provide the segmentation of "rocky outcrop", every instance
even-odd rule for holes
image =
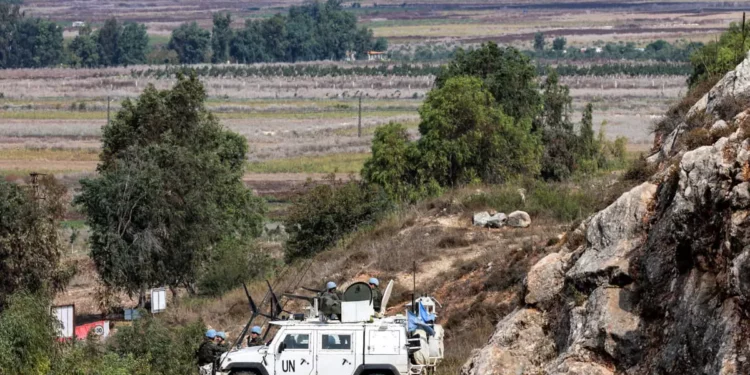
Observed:
[[[717,124],[716,130],[737,129],[709,146],[681,152],[677,163],[665,163],[651,180],[627,192],[607,208],[584,221],[579,228],[568,234],[566,243],[532,267],[527,275],[524,305],[498,323],[496,333],[486,347],[476,352],[463,368],[464,375],[509,374],[703,374],[711,375],[750,374],[750,130],[750,111],[739,114],[731,124]],[[750,64],[746,60],[734,74],[728,75],[704,99],[704,109],[710,111],[732,95],[750,90]]]
[[[531,225],[531,219],[529,214],[523,211],[514,211],[508,215],[507,220],[507,225],[514,227],[521,228],[525,228]]]

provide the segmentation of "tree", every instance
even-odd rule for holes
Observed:
[[[596,157],[598,147],[597,146],[593,126],[593,105],[589,102],[585,108],[582,116],[580,132],[580,139],[579,143],[581,148],[580,155],[585,159],[592,159]]]
[[[95,67],[99,65],[100,61],[99,62],[98,46],[91,34],[92,32],[90,25],[84,25],[79,31],[79,35],[74,38],[68,46],[68,50],[70,54],[69,59],[69,64],[76,67]]]
[[[543,85],[543,109],[538,120],[541,124],[542,140],[544,147],[541,174],[544,179],[561,180],[567,179],[575,171],[575,158],[577,150],[578,139],[574,131],[574,127],[569,119],[572,103],[568,87],[560,84],[557,72],[551,69]]]
[[[204,62],[208,54],[208,50],[210,46],[210,33],[200,28],[195,21],[189,24],[182,24],[177,29],[173,30],[171,38],[168,45],[168,48],[175,51],[178,55],[180,63],[187,64],[195,64]]]
[[[352,181],[343,184],[335,183],[333,175],[329,184],[319,185],[311,189],[308,193],[296,200],[291,208],[285,224],[290,237],[285,246],[285,259],[290,262],[298,258],[310,257],[334,244],[347,234],[353,232],[362,227],[374,224],[391,206],[387,196],[379,187]]]
[[[534,119],[541,108],[541,99],[538,91],[536,70],[528,57],[511,47],[501,48],[491,41],[477,49],[467,52],[458,50],[454,59],[443,68],[436,78],[435,84],[437,88],[441,88],[448,79],[459,76],[474,76],[483,80],[485,86],[501,107],[504,113],[519,120],[523,118]]]
[[[121,63],[122,55],[122,47],[120,44],[120,40],[122,33],[122,26],[114,17],[107,20],[98,32],[96,37],[99,51],[100,63],[106,66],[116,66]]]
[[[534,36],[534,44],[533,49],[539,51],[543,51],[545,47],[545,41],[544,34],[541,32],[536,32]]]
[[[491,93],[484,88],[482,81],[474,77],[455,77],[446,81],[443,86],[430,92],[420,110],[421,121],[419,127],[421,135],[417,146],[421,158],[420,165],[426,170],[428,175],[443,187],[452,187],[477,181],[492,183],[503,182],[514,176],[523,175],[536,175],[539,170],[539,161],[540,149],[538,141],[531,133],[531,121],[527,119],[516,120],[506,115],[496,105]]]
[[[215,13],[213,16],[213,29],[211,37],[212,55],[211,61],[214,63],[223,63],[229,61],[230,44],[233,37],[233,32],[231,28],[231,15],[228,13]]]
[[[122,30],[122,33],[119,39],[121,54],[121,64],[126,65],[142,64],[146,62],[146,57],[148,49],[149,38],[147,33],[147,29],[145,25],[132,22],[126,22]]]
[[[732,23],[727,31],[722,34],[717,42],[710,42],[691,55],[690,59],[693,71],[688,80],[689,88],[693,88],[702,82],[713,79],[717,79],[735,68],[738,64],[744,60],[747,52],[750,48],[750,28],[745,27],[745,33],[743,36],[743,28],[738,23]]]
[[[26,292],[20,292],[11,296],[5,309],[0,314],[0,367],[3,373],[12,374],[47,374],[51,365],[55,351],[55,344],[54,339],[56,332],[55,328],[56,324],[49,311],[50,302],[49,298],[41,294],[30,294]]]
[[[372,49],[375,51],[387,51],[388,49],[388,42],[386,38],[380,37],[375,42]]]
[[[23,290],[33,293],[40,293],[48,290],[55,291],[62,289],[70,274],[60,267],[63,246],[58,233],[59,222],[64,212],[63,198],[66,192],[65,188],[51,176],[43,176],[40,180],[36,191],[11,183],[0,180],[0,275],[0,312],[5,302],[11,294]]]
[[[565,48],[567,42],[566,38],[562,37],[556,37],[553,41],[553,50],[558,51],[563,51]]]
[[[261,36],[264,42],[264,50],[272,62],[285,61],[288,44],[287,36],[288,37],[285,18],[279,14],[272,17],[261,22],[260,29]]]
[[[217,120],[205,107],[206,91],[195,76],[185,77],[180,75],[172,90],[159,91],[149,85],[135,102],[126,99],[113,122],[103,128],[102,149],[97,177],[81,180],[82,191],[75,201],[87,215],[87,222],[91,228],[91,256],[104,283],[110,288],[143,295],[146,288],[160,285],[193,287],[200,267],[211,255],[217,244],[228,238],[248,239],[260,234],[264,205],[242,184],[247,147],[245,138],[222,127]]]
[[[232,40],[230,50],[231,56],[238,62],[245,64],[268,61],[268,57],[265,50],[265,44],[261,32],[261,26],[260,21],[247,20],[244,29],[237,32]]]
[[[8,67],[23,68],[36,68],[50,66],[58,64],[63,60],[63,45],[62,28],[52,22],[36,18],[22,18],[17,24],[15,32],[11,32],[11,40],[9,48],[9,62]]]
[[[406,128],[401,123],[391,123],[378,127],[375,131],[372,143],[372,157],[366,161],[361,173],[363,180],[369,184],[381,186],[393,201],[411,201],[416,199],[418,194],[415,190],[419,184],[415,179],[416,175],[415,164],[419,162],[418,151],[416,147],[416,143],[410,142]]]

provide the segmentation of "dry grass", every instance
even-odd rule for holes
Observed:
[[[351,173],[358,174],[361,170],[364,163],[371,155],[368,153],[348,153],[344,154],[334,154],[319,156],[287,158],[255,162],[249,163],[246,170],[250,173]]]
[[[0,160],[13,161],[11,160],[24,161],[99,161],[99,149],[58,149],[36,148],[9,148],[7,149],[0,149]]]

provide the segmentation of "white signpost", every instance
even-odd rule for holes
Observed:
[[[58,331],[58,337],[65,339],[73,339],[75,335],[75,310],[74,305],[67,305],[63,306],[51,306],[52,313],[57,319],[61,323],[61,327]]]
[[[151,313],[158,313],[166,310],[166,292],[165,288],[160,288],[156,289],[151,289]]]

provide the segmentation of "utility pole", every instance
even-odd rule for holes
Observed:
[[[29,174],[31,178],[31,184],[33,191],[33,196],[34,200],[40,200],[45,198],[41,197],[39,193],[38,177],[40,176],[44,176],[47,174],[43,174],[35,172],[32,172]]]
[[[360,93],[359,97],[359,101],[358,120],[358,138],[361,138],[361,133],[362,113],[362,94]]]

